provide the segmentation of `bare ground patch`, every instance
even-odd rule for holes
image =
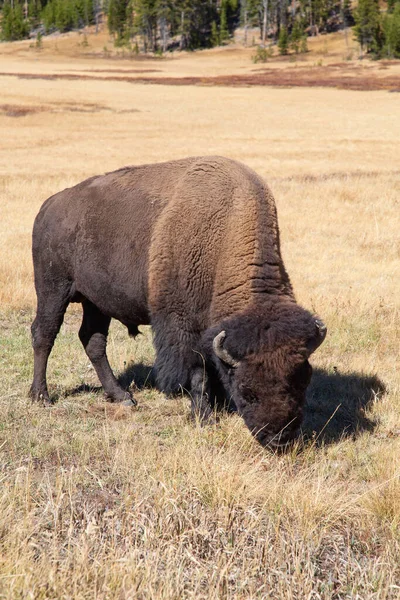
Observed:
[[[130,69],[108,68],[110,69],[105,68],[101,69],[100,67],[95,69],[91,68],[89,69],[70,69],[69,72],[88,73],[112,73],[131,74],[135,73],[139,74],[161,72],[161,69]]]
[[[63,113],[67,112],[72,113],[96,113],[104,111],[122,114],[140,112],[139,110],[134,108],[117,110],[107,106],[95,103],[82,103],[67,102],[63,103],[56,103],[40,105],[0,104],[0,115],[2,114],[8,117],[18,118],[39,113]]]
[[[261,86],[284,87],[326,87],[357,91],[400,91],[400,77],[396,75],[377,76],[372,72],[365,72],[369,67],[360,69],[356,67],[344,69],[335,64],[334,69],[330,66],[324,66],[278,69],[265,69],[261,72],[237,75],[235,74],[206,77],[195,76],[173,77],[167,76],[151,77],[112,75],[101,77],[75,73],[55,73],[51,74],[33,73],[21,73],[17,72],[9,73],[0,72],[0,76],[13,77],[24,79],[63,80],[86,80],[119,81],[130,83],[138,83],[179,86],[184,85],[244,87]]]
[[[26,116],[30,114],[34,114],[39,112],[43,112],[45,109],[39,106],[27,106],[8,104],[0,104],[0,114],[4,114],[5,116],[12,117],[21,117]]]

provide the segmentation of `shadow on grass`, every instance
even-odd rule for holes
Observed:
[[[141,363],[137,364],[132,363],[126,367],[124,371],[117,378],[119,383],[124,389],[128,389],[133,384],[136,389],[152,388],[156,387],[155,377],[154,376],[153,367]],[[66,391],[66,395],[76,395],[90,393],[99,393],[104,389],[98,385],[89,385],[84,383],[74,388]]]
[[[384,383],[375,375],[368,375],[360,373],[342,374],[338,372],[329,373],[320,369],[315,369],[312,380],[307,392],[307,399],[302,430],[305,438],[315,439],[317,444],[333,443],[341,439],[350,437],[354,438],[364,431],[373,431],[378,423],[365,414],[375,401],[379,401],[386,390]]]
[[[302,430],[305,439],[314,439],[318,445],[336,442],[344,438],[355,437],[364,431],[373,431],[377,425],[376,421],[365,414],[375,401],[379,401],[386,391],[384,383],[375,375],[368,375],[361,373],[354,373],[342,374],[336,371],[330,373],[321,369],[314,369],[312,380],[307,392],[307,399]],[[130,364],[119,377],[119,383],[126,389],[134,382],[138,389],[157,387],[152,366],[141,364]]]
[[[125,389],[129,388],[129,386],[133,384],[139,390],[147,388],[155,388],[156,386],[154,371],[153,367],[142,363],[135,364],[131,362],[119,376],[118,380],[121,386]]]
[[[307,392],[307,399],[302,427],[302,432],[305,440],[309,439],[314,440],[317,445],[333,443],[341,439],[350,437],[354,438],[364,431],[373,431],[378,424],[366,413],[375,401],[379,401],[386,391],[384,383],[375,375],[368,375],[360,373],[342,374],[338,372],[329,373],[321,369],[314,369],[313,377]],[[136,364],[130,363],[118,377],[118,381],[124,389],[128,389],[133,383],[138,390],[156,387],[153,367],[142,363]],[[84,384],[66,392],[68,396],[92,392],[96,393],[103,389],[99,386],[91,386]]]

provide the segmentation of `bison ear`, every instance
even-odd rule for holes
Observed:
[[[321,345],[325,338],[327,333],[327,328],[323,322],[320,319],[316,318],[314,319],[315,331],[313,337],[310,338],[307,343],[307,351],[309,356]]]
[[[224,348],[223,344],[226,337],[226,331],[222,331],[218,334],[217,334],[213,340],[213,349],[216,355],[221,361],[225,363],[231,367],[235,368],[239,365],[239,361],[235,360],[228,352],[226,348]]]

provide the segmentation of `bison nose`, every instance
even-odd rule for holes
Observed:
[[[272,450],[281,452],[286,450],[299,438],[300,427],[292,430],[284,430],[278,433],[272,434],[265,433],[264,436],[261,432],[257,437],[258,441],[264,446],[269,448]]]

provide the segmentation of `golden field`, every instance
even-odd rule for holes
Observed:
[[[395,600],[400,597],[400,126],[399,94],[382,91],[351,91],[326,87],[279,87],[203,84],[141,83],[130,80],[142,75],[168,78],[250,74],[262,66],[251,63],[252,49],[229,48],[143,60],[101,55],[108,36],[104,33],[83,47],[77,33],[44,40],[44,50],[36,51],[27,42],[0,45],[0,462],[0,599],[148,599]],[[259,447],[239,417],[226,415],[213,427],[199,428],[190,423],[188,398],[168,399],[151,387],[152,345],[149,327],[133,342],[119,324],[113,324],[109,340],[109,360],[126,385],[136,379],[138,407],[135,411],[106,404],[78,339],[80,307],[70,308],[50,359],[49,388],[57,402],[50,410],[31,404],[26,397],[33,369],[29,329],[35,306],[30,249],[32,222],[42,202],[50,195],[89,176],[128,165],[204,154],[220,154],[246,162],[269,181],[277,202],[284,260],[300,303],[321,315],[328,327],[328,338],[313,357],[315,375],[309,390],[303,442],[281,457]],[[328,64],[343,60],[344,46],[338,37],[320,37],[305,60],[310,67],[320,58]],[[355,77],[399,77],[399,67],[351,63]],[[265,66],[283,72],[304,67],[276,59]]]

